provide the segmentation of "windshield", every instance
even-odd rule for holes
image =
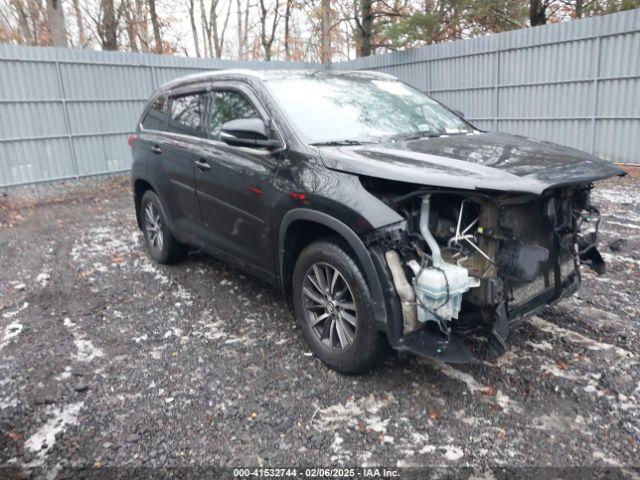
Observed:
[[[298,75],[285,78],[267,80],[265,84],[285,113],[296,127],[306,143],[315,144],[361,142],[382,140],[386,137],[408,138],[472,132],[471,127],[459,117],[423,93],[399,81],[378,78],[350,76],[320,76]]]

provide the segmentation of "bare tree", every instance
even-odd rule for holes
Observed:
[[[163,53],[163,47],[162,38],[159,20],[157,13],[156,6],[156,0],[148,0],[148,4],[149,12],[153,29],[154,40],[155,44],[155,52],[161,54]]]
[[[547,20],[547,13],[546,11],[550,4],[550,1],[544,0],[530,0],[530,22],[531,26],[535,26],[542,25],[546,24]]]
[[[18,0],[10,0],[10,4],[13,8],[18,19],[18,23],[19,37],[22,38],[27,45],[41,45],[41,24],[42,22],[40,5],[30,1]]]
[[[137,29],[136,29],[140,45],[141,51],[146,52],[150,51],[149,44],[150,46],[150,41],[147,6],[145,0],[135,0],[135,13]]]
[[[291,58],[291,50],[290,46],[291,34],[291,18],[293,2],[292,0],[286,0],[286,6],[284,18],[284,42],[285,58],[288,62]]]
[[[373,39],[374,17],[373,6],[375,0],[360,0],[360,3],[355,2],[355,16],[357,27],[356,37],[358,41],[358,44],[356,48],[356,54],[359,56],[370,56],[373,52]]]
[[[103,50],[118,50],[118,27],[115,9],[113,0],[101,0],[101,21],[99,25],[98,31]]]
[[[272,47],[278,22],[280,17],[279,12],[279,0],[276,0],[274,8],[272,12],[265,4],[265,0],[259,0],[260,12],[260,24],[261,28],[260,32],[261,34],[260,38],[262,47],[263,47],[265,60],[270,62],[272,55]],[[269,23],[269,17],[271,17],[271,21]]]
[[[224,40],[230,16],[232,1],[228,0],[227,11],[222,24],[222,28],[219,28],[218,23],[218,17],[217,8],[219,4],[219,0],[212,0],[209,24],[210,22],[211,29],[213,36],[213,43],[216,58],[221,58],[224,45]]]
[[[204,5],[204,0],[200,0],[201,18],[205,56],[220,58],[223,52],[225,37],[231,12],[232,0],[228,0],[226,12],[221,19],[218,8],[223,6],[221,0],[211,0],[208,17]]]
[[[326,64],[331,63],[332,50],[331,43],[331,32],[332,28],[331,21],[331,0],[321,0],[321,9],[320,16],[321,20],[320,45],[320,57],[321,63]]]
[[[46,0],[47,20],[51,43],[53,46],[60,47],[68,47],[68,37],[63,8],[60,0]]]
[[[131,5],[130,0],[121,0],[119,8],[119,15],[124,19],[130,51],[135,52],[139,51],[138,45],[137,22],[134,16],[135,12]]]
[[[85,31],[84,22],[82,11],[80,7],[79,0],[72,0],[72,5],[78,31],[78,43],[81,48],[85,48],[87,45],[87,39]]]
[[[196,54],[197,57],[201,57],[198,35],[195,18],[195,0],[188,0],[188,5],[190,21],[192,33]]]

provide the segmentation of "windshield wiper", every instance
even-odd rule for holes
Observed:
[[[362,145],[366,143],[375,143],[370,141],[362,141],[350,139],[341,139],[339,140],[332,140],[328,141],[311,143],[310,145],[315,146],[345,146]]]
[[[411,132],[413,133],[395,135],[390,140],[397,141],[406,141],[418,139],[423,138],[436,138],[442,135],[429,132]]]
[[[424,132],[415,132],[407,134],[402,134],[391,137],[393,141],[406,141],[415,140],[423,138],[437,138],[442,136],[446,136],[465,135],[472,132],[465,130],[461,130],[461,131],[449,133],[445,132],[440,133]]]

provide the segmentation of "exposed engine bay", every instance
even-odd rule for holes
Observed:
[[[486,333],[492,350],[497,354],[504,353],[509,330],[524,316],[554,303],[575,291],[580,283],[580,265],[587,265],[599,273],[604,273],[604,263],[595,246],[601,214],[590,203],[591,185],[576,185],[551,190],[542,195],[496,193],[424,188],[369,178],[360,179],[365,187],[401,215],[405,220],[376,232],[368,238],[368,245],[382,251],[400,302],[403,320],[401,341],[411,350],[443,356],[446,361],[470,361],[472,356],[459,341],[465,334],[473,331]],[[411,345],[412,339],[420,345]]]

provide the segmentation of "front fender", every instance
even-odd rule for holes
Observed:
[[[380,280],[370,253],[358,235],[345,223],[326,213],[306,208],[296,208],[286,213],[280,225],[278,247],[280,271],[280,278],[284,278],[284,269],[285,241],[287,230],[292,223],[299,220],[311,221],[322,225],[336,232],[348,243],[355,253],[364,271],[365,277],[370,288],[374,306],[374,320],[379,328],[386,331],[387,327],[387,319],[384,296]]]

